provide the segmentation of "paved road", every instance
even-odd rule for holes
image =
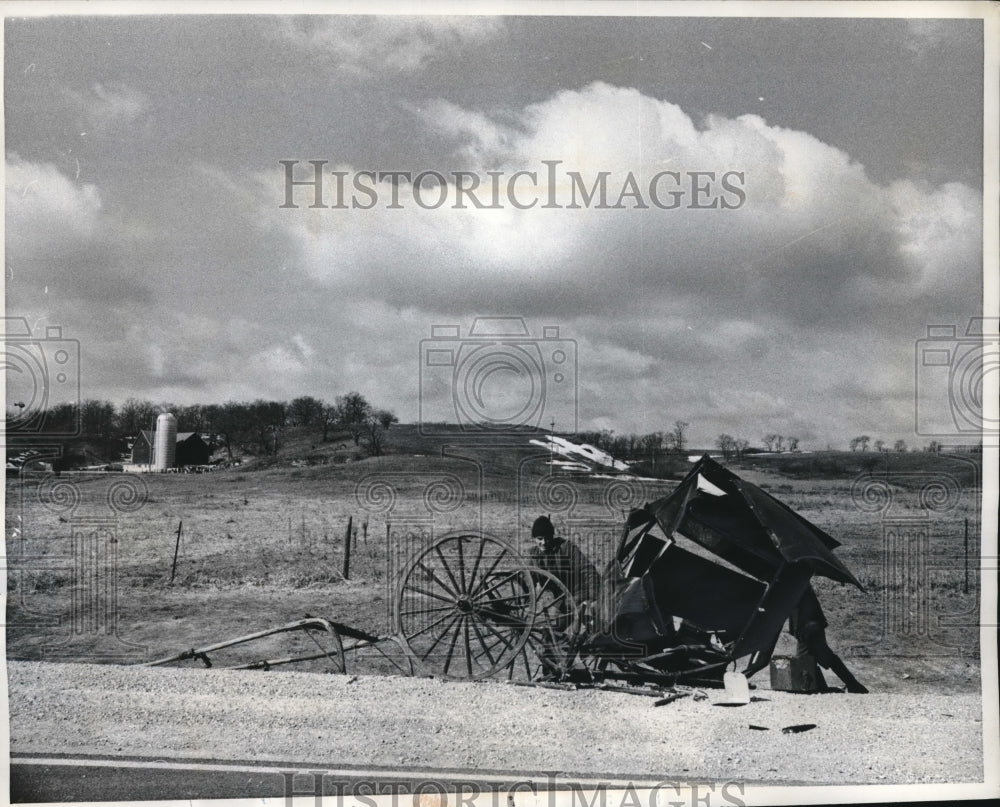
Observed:
[[[356,789],[358,782],[410,783],[483,780],[482,767],[491,767],[499,785],[529,777],[545,781],[545,770],[560,771],[565,776],[652,784],[665,779],[762,784],[939,784],[984,781],[984,717],[992,739],[996,717],[975,694],[798,695],[762,691],[742,708],[716,708],[721,691],[699,698],[697,692],[657,709],[652,698],[595,690],[567,691],[508,686],[498,682],[454,683],[418,678],[129,667],[10,661],[6,667],[15,796],[23,800],[106,800],[286,795],[286,771],[328,770],[323,789]],[[519,797],[514,807],[549,807],[548,802]],[[305,777],[293,786],[311,794],[313,785]],[[785,734],[783,728],[811,725],[814,730]],[[662,797],[653,807],[669,805],[678,800]]]

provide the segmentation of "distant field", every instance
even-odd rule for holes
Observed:
[[[288,452],[270,466],[256,470],[253,465],[200,475],[147,475],[101,474],[27,478],[7,481],[8,590],[7,653],[13,659],[137,661],[300,618],[305,613],[329,617],[380,634],[388,633],[395,576],[406,557],[433,537],[455,531],[486,532],[524,549],[530,524],[539,513],[549,513],[562,533],[574,537],[595,562],[603,566],[613,552],[624,513],[673,489],[672,481],[548,476],[545,451],[518,439],[487,446],[448,449],[449,438],[423,439],[412,428],[394,427],[387,457],[307,465]],[[837,553],[867,588],[865,593],[819,580],[816,585],[831,624],[830,641],[868,681],[885,690],[916,685],[970,689],[978,687],[979,504],[978,469],[971,458],[919,454],[891,456],[870,470],[854,464],[865,458],[845,453],[752,459],[732,467],[843,542]],[[349,580],[343,580],[344,538],[349,517],[355,530]],[[969,519],[969,593],[965,593],[965,519]],[[174,582],[170,581],[178,526],[182,532]],[[381,659],[367,659],[377,670],[391,670]],[[276,643],[258,653],[288,652]]]

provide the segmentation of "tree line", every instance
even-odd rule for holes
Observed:
[[[260,455],[277,453],[283,432],[294,427],[315,431],[323,442],[348,433],[356,446],[364,444],[370,454],[377,456],[382,454],[385,431],[399,421],[395,414],[372,404],[359,392],[350,392],[329,403],[311,396],[302,396],[286,402],[259,399],[249,402],[230,401],[222,404],[177,405],[130,398],[118,406],[109,401],[89,399],[77,404],[62,403],[46,412],[42,433],[77,434],[89,439],[126,441],[137,437],[142,430],[154,430],[157,416],[168,411],[176,417],[178,432],[196,432],[207,436],[232,459],[234,449]]]
[[[643,457],[654,460],[660,452],[671,452],[682,453],[688,446],[687,434],[690,423],[677,419],[671,429],[666,431],[656,431],[645,434],[615,434],[614,430],[606,429],[595,431],[579,431],[573,435],[575,439],[593,446],[618,459],[632,459]]]
[[[859,451],[866,452],[871,444],[878,453],[886,453],[891,450],[884,439],[875,439],[874,444],[870,435],[859,435],[850,440],[849,447],[852,452]],[[900,439],[895,441],[891,451],[903,453],[908,450],[905,440]]]

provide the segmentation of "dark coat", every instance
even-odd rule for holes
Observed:
[[[531,562],[536,566],[554,575],[565,585],[578,603],[597,600],[600,592],[600,576],[596,569],[576,545],[564,539],[557,538],[552,541],[551,549],[546,550],[536,547],[531,548],[529,555]]]

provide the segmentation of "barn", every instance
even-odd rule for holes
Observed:
[[[203,465],[208,463],[211,455],[211,450],[207,442],[196,432],[179,432],[176,437],[176,456],[175,467],[182,467],[192,465]],[[133,443],[131,451],[131,463],[138,465],[151,465],[153,460],[153,447],[155,439],[155,431],[143,430],[137,437]]]

